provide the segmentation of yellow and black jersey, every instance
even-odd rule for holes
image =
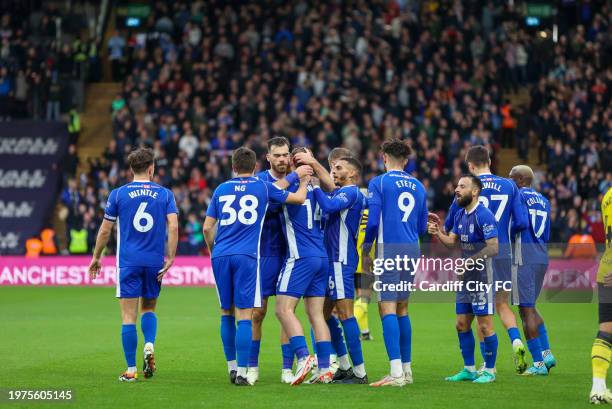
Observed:
[[[612,272],[612,188],[609,188],[607,192],[604,196],[601,205],[601,209],[602,217],[606,239],[606,246],[603,254],[601,258],[597,275],[597,282],[602,283],[604,276]]]
[[[368,209],[365,209],[362,216],[359,228],[358,236],[357,241],[357,248],[359,259],[358,265],[355,273],[362,273],[362,247],[364,242],[366,229],[368,218]],[[375,246],[372,247],[370,254],[373,259],[375,252]]]

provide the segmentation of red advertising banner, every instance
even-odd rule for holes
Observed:
[[[102,268],[100,274],[95,280],[91,280],[87,271],[91,258],[87,256],[63,256],[32,258],[10,257],[0,257],[0,286],[82,286],[86,285],[103,286],[114,286],[116,282],[116,264],[115,257],[104,257],[102,261]],[[214,279],[211,264],[209,257],[177,257],[173,265],[164,277],[163,282],[164,286],[214,286]]]
[[[0,286],[82,286],[86,285],[105,286],[114,286],[116,282],[116,269],[114,257],[104,257],[101,273],[95,280],[91,280],[86,270],[91,258],[87,256],[64,256],[31,258],[7,256],[0,258]],[[551,259],[544,284],[544,289],[566,289],[584,290],[593,288],[595,284],[595,277],[598,266],[597,260],[581,259]],[[186,257],[181,256],[176,258],[175,262],[162,281],[165,286],[214,286],[214,278],[209,257]],[[444,272],[422,271],[417,274],[416,282],[427,280],[434,282],[453,281],[456,277],[453,272]]]

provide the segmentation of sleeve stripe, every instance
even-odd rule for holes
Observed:
[[[115,216],[111,216],[107,214],[104,214],[104,218],[110,221],[115,221],[117,217]]]

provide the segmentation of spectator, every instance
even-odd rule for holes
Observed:
[[[111,62],[112,75],[113,81],[117,82],[122,79],[123,63],[126,44],[125,38],[116,30],[113,35],[108,41],[109,58]]]

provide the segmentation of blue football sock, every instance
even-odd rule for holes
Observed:
[[[319,370],[324,371],[329,369],[330,364],[331,342],[329,341],[320,341],[316,342],[317,354],[317,363]]]
[[[306,344],[305,337],[303,336],[295,336],[290,338],[290,344],[292,351],[297,357],[298,360],[302,359],[308,356],[309,354],[308,348]]]
[[[364,362],[363,357],[362,349],[360,339],[360,330],[357,321],[355,317],[352,317],[341,322],[344,329],[345,338],[353,365],[354,366],[360,365]]]
[[[398,322],[400,334],[400,347],[401,357],[402,363],[406,363],[411,362],[411,339],[412,335],[411,324],[409,316],[398,316]]]
[[[343,336],[342,331],[336,318],[332,316],[331,318],[327,320],[327,324],[329,328],[331,339],[332,346],[333,350],[337,355],[338,357],[343,356],[347,354],[347,349],[344,340]]]
[[[339,353],[336,349],[336,345],[334,343],[332,338],[332,341],[330,353],[330,354],[334,354],[337,356],[341,356],[344,355]],[[342,330],[341,327],[341,323],[339,319],[336,316],[332,315],[330,319],[333,319],[335,322],[336,328],[339,328],[341,333]],[[345,355],[347,353],[346,350],[346,344],[339,348],[341,348],[341,352],[343,350]]]
[[[543,323],[538,326],[539,336],[539,338],[541,346],[542,351],[551,349],[550,348],[549,341],[546,327],[544,323]]]
[[[527,345],[530,352],[532,356],[534,363],[537,362],[542,362],[543,360],[542,354],[542,350],[539,338],[536,337],[527,341]]]
[[[122,342],[124,353],[125,359],[128,367],[136,367],[136,351],[138,342],[137,335],[136,324],[123,324],[121,333],[122,337]]]
[[[520,340],[521,338],[520,333],[517,327],[511,327],[513,328],[508,328],[507,331],[508,335],[510,338],[511,343],[515,341],[514,340],[518,339]]]
[[[310,334],[311,344],[314,354],[317,355],[316,342],[315,337],[314,330],[311,326],[310,330]]]
[[[241,320],[237,322],[236,338],[235,336],[236,351],[237,367],[247,367],[249,358],[250,347],[252,340],[252,320]]]
[[[480,341],[479,345],[480,349],[481,355],[484,361],[486,358],[485,343],[484,341]]]
[[[398,320],[396,314],[389,314],[384,316],[382,320],[383,332],[384,341],[389,360],[401,359],[400,344],[400,332]]]
[[[157,330],[157,318],[155,312],[147,312],[141,315],[141,329],[144,335],[145,343],[155,343],[156,334]]]
[[[234,316],[228,315],[221,315],[221,325],[220,330],[223,347],[225,356],[227,361],[232,361],[236,360],[236,331],[235,320]]]
[[[496,359],[498,346],[498,338],[496,334],[484,338],[485,346],[485,365],[487,369],[491,369],[495,368]]]
[[[475,339],[473,333],[471,329],[467,331],[463,332],[458,332],[459,344],[465,367],[466,366],[475,366]],[[484,345],[484,342],[480,343]]]
[[[250,349],[248,365],[250,367],[258,367],[258,360],[260,349],[260,345],[261,341],[259,340],[252,340]]]
[[[282,344],[281,346],[283,362],[282,367],[282,369],[292,369],[293,365],[293,352],[290,344]]]

